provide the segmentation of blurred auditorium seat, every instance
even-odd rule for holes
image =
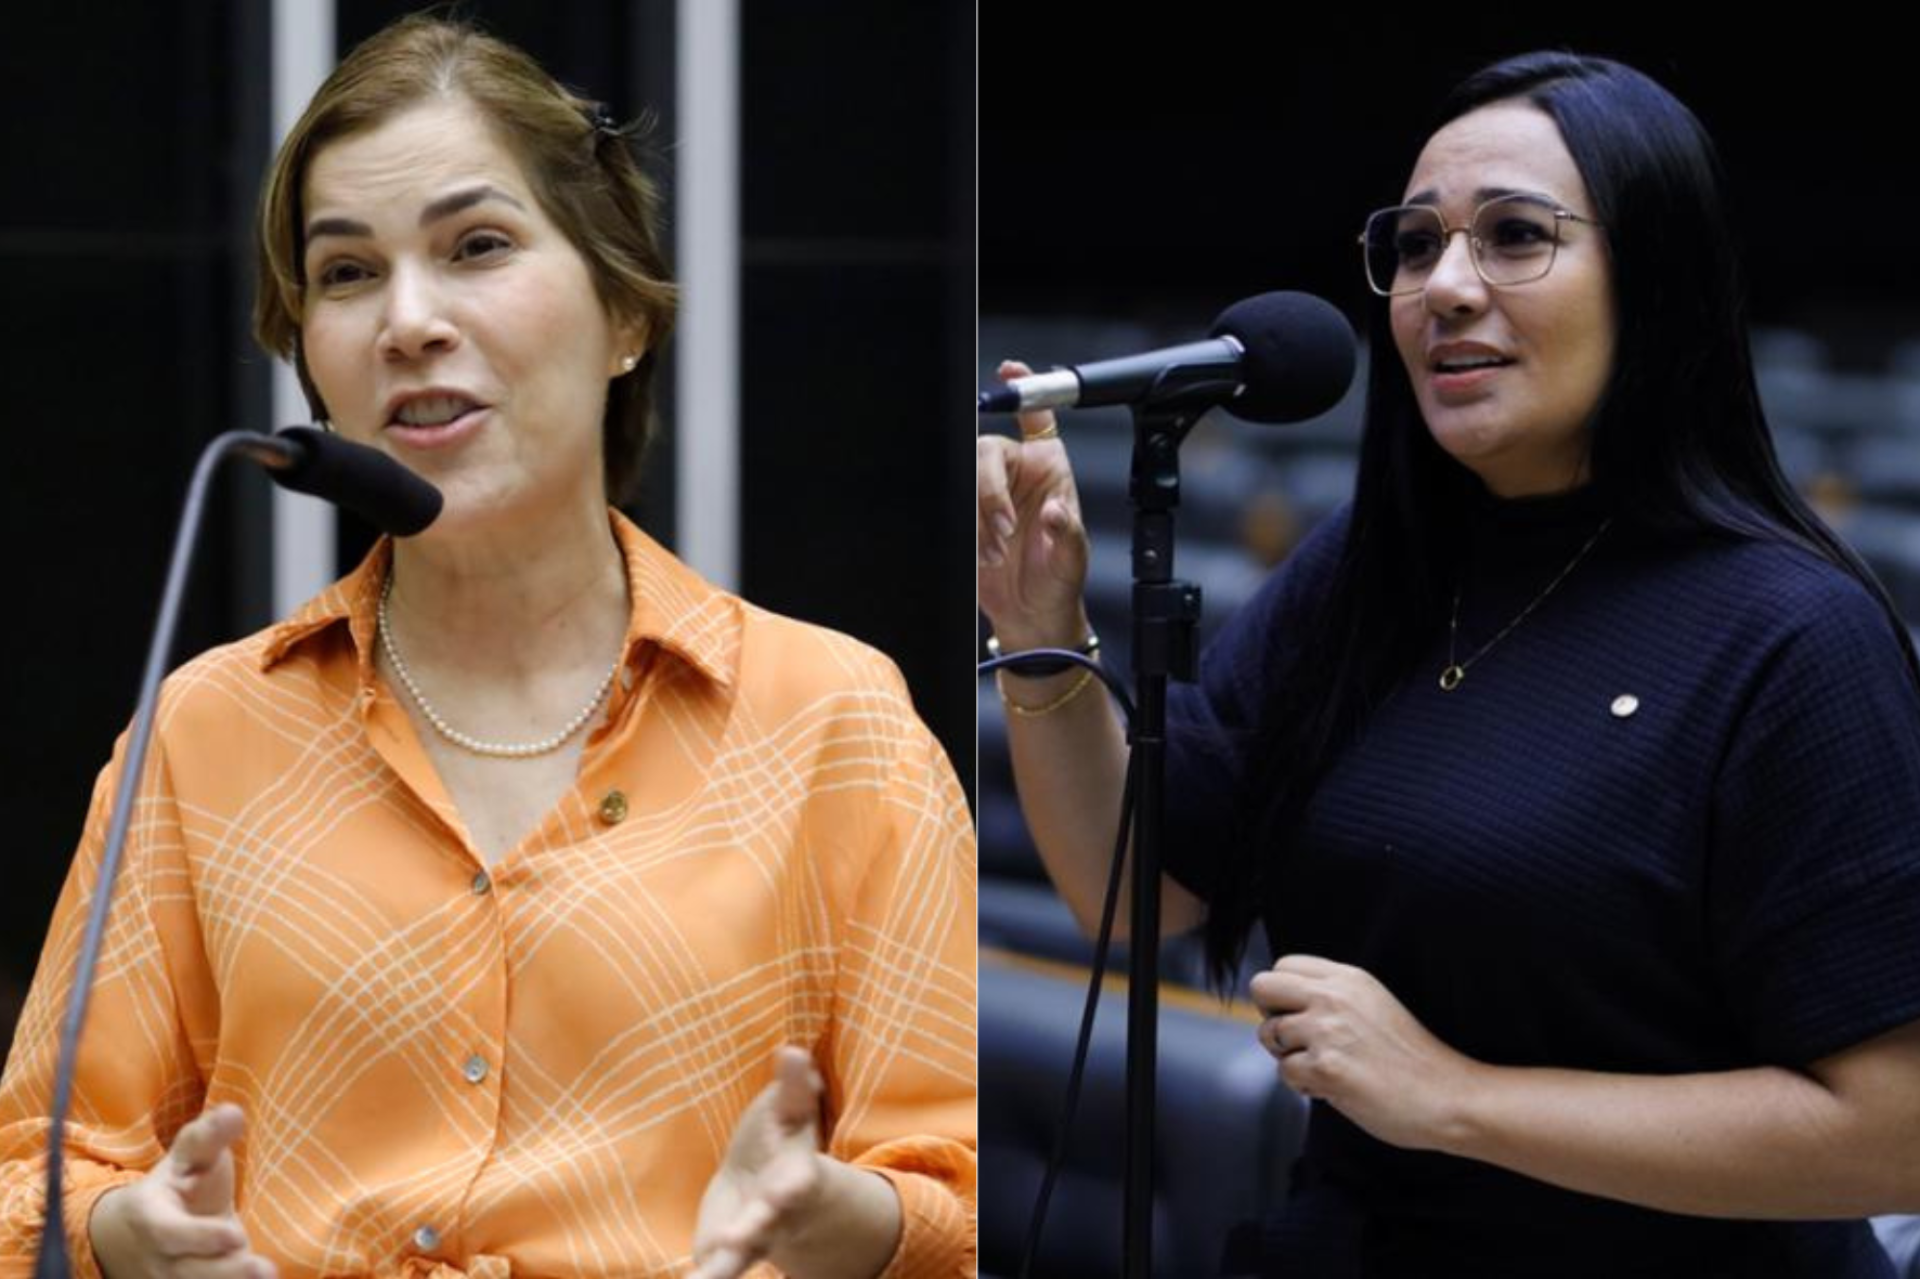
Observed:
[[[1273,1059],[1256,1043],[1250,1010],[1223,1010],[1216,1001],[1170,987],[1164,989],[1159,1034],[1154,1227],[1156,1276],[1216,1275],[1229,1230],[1284,1201],[1290,1165],[1304,1135],[1307,1104],[1280,1083]],[[1047,1159],[1058,1137],[1061,1108],[1085,991],[1085,970],[1011,955],[986,946],[982,952],[980,1006],[980,1091],[993,1102],[982,1107],[979,1242],[982,1275],[1015,1275]],[[1103,995],[1071,1144],[1033,1272],[1051,1279],[1108,1279],[1121,1273],[1125,988],[1116,983]]]

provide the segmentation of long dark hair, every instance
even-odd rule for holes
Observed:
[[[1536,52],[1502,61],[1471,75],[1445,101],[1433,129],[1495,101],[1525,101],[1551,116],[1584,180],[1608,239],[1617,320],[1614,366],[1591,423],[1591,482],[1620,524],[1660,536],[1705,532],[1794,543],[1858,579],[1886,608],[1918,684],[1920,668],[1894,606],[1865,566],[1796,495],[1780,471],[1755,385],[1739,265],[1728,227],[1719,162],[1712,141],[1692,112],[1652,79],[1615,61],[1560,52]],[[1428,433],[1393,343],[1386,301],[1380,298],[1369,316],[1372,352],[1356,491],[1335,584],[1300,630],[1301,646],[1252,745],[1237,838],[1221,860],[1205,932],[1210,973],[1224,989],[1269,898],[1270,877],[1328,763],[1364,723],[1373,705],[1404,676],[1445,616],[1451,548],[1481,487],[1473,474],[1446,454]]]

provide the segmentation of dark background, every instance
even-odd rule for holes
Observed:
[[[6,533],[12,606],[0,698],[8,728],[0,775],[12,844],[0,929],[0,991],[28,978],[77,837],[92,781],[128,717],[186,479],[199,446],[223,428],[269,426],[269,363],[249,340],[252,206],[268,159],[268,5],[248,0],[14,7],[0,51],[6,126],[0,148],[0,367],[7,393]],[[968,3],[742,1],[742,583],[752,601],[856,634],[894,656],[970,791],[973,759],[972,553],[967,492],[973,340],[973,13]],[[462,10],[625,118],[652,107],[659,116],[657,173],[670,187],[675,144],[673,6],[668,0],[485,0]],[[174,660],[268,623],[267,482],[238,471],[222,485]],[[671,434],[680,430],[667,377],[662,404],[667,446],[655,453],[640,521],[671,546],[673,505],[701,497],[672,491]],[[341,51],[414,6],[375,0],[341,0],[337,35]],[[342,572],[369,542],[365,529],[342,524]],[[14,1019],[0,997],[0,1040]]]
[[[1920,208],[1915,66],[1909,40],[1832,5],[1796,9],[1790,22],[1688,20],[1680,10],[1623,17],[1610,5],[1352,7],[1309,24],[1298,7],[1183,5],[1179,21],[1095,20],[1092,10],[986,3],[981,13],[980,220],[981,304],[983,315],[1087,313],[1205,323],[1232,299],[1279,287],[1319,293],[1358,318],[1366,295],[1355,238],[1368,211],[1397,201],[1440,98],[1467,73],[1497,58],[1548,46],[1622,59],[1663,83],[1694,110],[1722,148],[1757,321],[1813,328],[1854,360],[1876,361],[1892,341],[1920,330],[1920,262],[1900,249],[1901,229]],[[1087,352],[1031,352],[1039,360],[1073,361]]]

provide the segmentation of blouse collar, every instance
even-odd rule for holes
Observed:
[[[732,684],[737,663],[738,620],[731,598],[673,556],[617,509],[609,508],[610,524],[626,565],[631,605],[624,650],[626,665],[637,663],[646,645],[657,644],[717,683]],[[362,683],[371,684],[378,600],[391,562],[392,538],[381,537],[356,568],[267,632],[259,660],[262,671],[271,669],[301,645],[341,625],[351,639]]]

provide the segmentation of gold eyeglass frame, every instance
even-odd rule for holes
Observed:
[[[1576,213],[1545,197],[1522,192],[1496,196],[1477,205],[1464,226],[1449,226],[1439,208],[1428,204],[1410,204],[1385,207],[1369,215],[1365,226],[1371,227],[1375,220],[1385,215],[1415,209],[1428,213],[1440,224],[1443,244],[1434,265],[1438,267],[1455,234],[1467,234],[1469,243],[1469,256],[1477,275],[1487,287],[1496,289],[1523,286],[1547,277],[1556,262],[1561,241],[1558,224],[1569,220],[1604,230],[1604,224]],[[1471,231],[1487,207],[1507,202],[1523,202],[1551,212],[1556,220],[1555,234],[1545,267],[1536,275],[1513,281],[1498,282],[1489,278],[1481,260],[1485,242]],[[1363,271],[1371,292],[1383,297],[1407,296],[1424,291],[1431,277],[1431,269],[1418,285],[1397,290],[1383,289],[1374,280],[1369,258],[1367,229],[1363,229],[1357,239],[1363,255]]]

